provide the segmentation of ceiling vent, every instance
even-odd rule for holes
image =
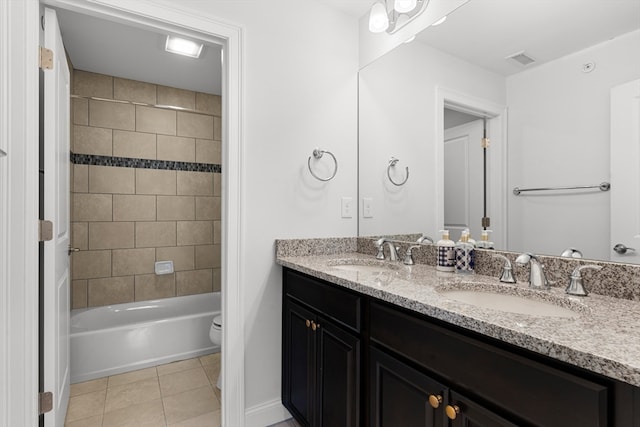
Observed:
[[[520,65],[527,66],[535,62],[535,61],[536,60],[529,56],[523,51],[521,51],[508,56],[504,59],[511,60],[512,60],[520,64]]]

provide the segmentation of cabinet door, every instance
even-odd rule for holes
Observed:
[[[360,339],[335,325],[325,318],[319,317],[316,329],[318,351],[317,355],[318,401],[318,410],[317,425],[331,427],[336,426],[355,427],[359,425],[360,421]]]
[[[302,425],[313,425],[314,411],[314,386],[316,382],[315,375],[315,334],[310,327],[311,321],[315,322],[315,315],[310,311],[286,298],[283,317],[283,403]]]
[[[372,426],[379,427],[395,427],[399,426],[408,427],[430,427],[443,425],[445,401],[443,400],[447,394],[446,387],[422,373],[406,365],[394,358],[375,348],[371,347],[370,372],[370,412]]]
[[[447,415],[450,419],[450,427],[517,427],[517,425],[506,420],[488,409],[457,393],[452,391],[450,394],[450,402],[445,409]]]

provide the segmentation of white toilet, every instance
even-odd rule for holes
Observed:
[[[221,347],[222,341],[222,315],[216,315],[213,320],[210,329],[210,339],[212,343]],[[221,383],[222,371],[220,370],[216,385],[218,389],[221,389]]]

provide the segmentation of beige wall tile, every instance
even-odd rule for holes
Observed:
[[[97,279],[90,279],[88,282],[88,306],[91,307],[130,302],[134,302],[134,276],[116,277]]]
[[[77,125],[81,125],[88,126],[88,99],[84,98],[72,98],[73,106],[73,124]]]
[[[73,164],[73,192],[78,193],[84,193],[88,192],[88,165],[83,165]]]
[[[177,112],[177,136],[191,137],[203,139],[214,139],[214,118],[211,116],[201,114],[182,112]]]
[[[153,247],[176,246],[176,222],[136,222],[136,237],[135,242],[137,248],[146,247]]]
[[[89,250],[102,249],[121,249],[134,247],[134,222],[93,222],[89,224]]]
[[[193,270],[195,266],[194,246],[181,246],[179,247],[162,247],[156,249],[156,261],[173,261],[174,267],[174,271],[178,271]]]
[[[196,209],[196,220],[215,220],[221,218],[221,197],[195,197]]]
[[[110,76],[79,70],[74,70],[73,83],[73,94],[83,96],[90,96],[111,99],[113,98],[113,78]]]
[[[214,195],[214,173],[203,172],[177,171],[177,195],[189,195],[210,196]]]
[[[101,250],[97,251],[83,251],[72,253],[73,263],[72,276],[73,280],[96,278],[102,278],[111,276],[111,251],[107,250]]]
[[[141,132],[146,132],[169,135],[176,135],[176,112],[174,111],[150,107],[140,106],[136,106],[136,126],[135,130]]]
[[[221,239],[222,235],[221,230],[221,221],[218,220],[213,222],[213,243],[216,244],[221,244]]]
[[[135,277],[135,300],[139,301],[156,299],[172,297],[176,296],[175,278],[175,274],[161,275],[149,274],[147,275],[139,275]]]
[[[87,296],[87,280],[72,280],[72,293],[71,291],[72,298],[72,309],[86,308],[88,303]]]
[[[134,132],[118,130],[113,130],[113,155],[119,157],[150,159],[156,159],[156,135],[148,133]]]
[[[204,269],[202,270],[195,270],[180,272],[176,272],[176,287],[178,296],[184,295],[188,295],[212,292],[212,270],[208,269]]]
[[[157,220],[195,220],[195,198],[192,196],[157,196]]]
[[[88,222],[72,222],[72,247],[82,250],[88,250]]]
[[[156,85],[154,84],[138,81],[114,77],[114,98],[120,100],[125,100],[150,104],[156,104]]]
[[[214,117],[214,128],[213,139],[216,140],[221,141],[222,139],[222,123],[221,118],[217,117]]]
[[[177,221],[177,246],[188,245],[194,245],[211,244],[213,241],[213,236],[212,223],[208,221]]]
[[[213,292],[220,292],[221,290],[221,269],[217,268],[219,269],[213,269]]]
[[[89,122],[90,126],[126,130],[135,130],[136,121],[135,106],[127,103],[92,100],[89,100]]]
[[[163,160],[190,162],[195,162],[195,140],[196,139],[163,135],[157,135],[157,158]]]
[[[156,221],[156,196],[152,195],[113,195],[113,221]]]
[[[196,110],[213,115],[221,116],[221,97],[217,95],[206,94],[198,92],[196,95]]]
[[[136,169],[136,194],[176,195],[176,171],[168,170],[140,169]]]
[[[88,154],[110,156],[112,155],[112,130],[110,129],[97,128],[84,126],[74,125],[74,152],[80,154]]]
[[[119,167],[103,166],[89,165],[89,191],[92,193],[106,193],[135,194],[135,169],[131,168]]]
[[[220,268],[220,245],[200,245],[195,247],[195,253],[196,269],[213,268]]]
[[[214,183],[213,194],[215,196],[221,196],[221,174],[219,173],[214,173],[213,179]]]
[[[192,91],[163,86],[157,86],[157,104],[184,108],[194,110],[196,103],[196,94]]]
[[[200,163],[217,164],[221,164],[221,153],[220,148],[221,144],[220,141],[207,140],[201,139],[196,139],[196,162]]]
[[[155,249],[151,248],[146,248],[142,249],[128,249],[114,250],[112,251],[113,255],[113,276],[123,276],[149,274],[154,272],[155,254]]]
[[[74,221],[112,221],[112,195],[108,194],[92,194],[78,193],[73,195],[73,215]]]

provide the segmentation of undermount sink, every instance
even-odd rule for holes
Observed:
[[[554,303],[506,293],[500,293],[483,290],[470,290],[445,290],[438,292],[445,297],[460,302],[484,308],[510,313],[524,314],[532,316],[547,317],[576,318],[581,314],[577,311],[554,304]]]
[[[347,259],[345,260],[338,260],[330,262],[329,266],[333,269],[344,271],[358,272],[375,273],[394,271],[400,270],[400,267],[383,261],[360,259]]]

